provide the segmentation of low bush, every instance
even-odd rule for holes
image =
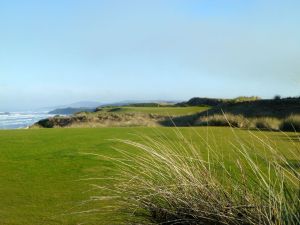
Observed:
[[[44,119],[40,120],[37,124],[38,125],[45,128],[53,128],[55,124],[54,123],[52,119]],[[55,117],[58,118],[60,117]]]
[[[280,130],[285,131],[295,131],[299,132],[300,130],[300,115],[293,115],[289,117],[285,119],[284,119],[280,125]]]
[[[249,120],[248,120],[244,117],[242,115],[238,115],[228,114],[224,113],[226,114],[217,114],[209,116],[199,118],[195,123],[195,125],[199,125],[216,126],[230,126],[240,128],[247,128],[251,125],[249,125]]]
[[[265,130],[279,130],[280,123],[281,123],[279,119],[270,117],[260,117],[262,118],[257,118],[253,120],[254,126],[254,128]]]
[[[235,115],[227,113],[222,114],[216,114],[208,116],[203,116],[196,120],[194,125],[199,126],[229,126],[239,128],[253,129],[266,130],[270,130],[277,131],[275,130],[288,131],[293,131],[300,132],[300,115],[296,115],[290,116],[285,119],[280,119],[273,117],[265,117],[251,118],[247,118],[241,115]]]

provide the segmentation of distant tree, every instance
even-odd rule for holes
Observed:
[[[281,98],[281,96],[279,95],[275,95],[274,98],[274,100],[280,100]]]

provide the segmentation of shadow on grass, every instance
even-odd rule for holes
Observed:
[[[193,126],[194,122],[198,119],[199,115],[200,114],[191,114],[193,115],[180,116],[172,118],[172,117],[166,119],[159,122],[160,125],[170,127],[175,126],[179,127],[188,126]]]

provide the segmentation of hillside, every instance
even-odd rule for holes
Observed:
[[[213,108],[209,110],[204,113],[198,114],[202,116],[205,115],[221,114],[223,113],[229,113],[235,115],[241,115],[245,117],[267,117],[284,118],[294,114],[300,114],[300,98],[289,98],[291,99],[268,100],[261,100],[245,102],[231,103],[225,103]]]
[[[150,114],[154,114],[162,116],[174,116],[189,115],[208,110],[211,107],[202,107],[198,106],[194,107],[184,107],[164,106],[152,106],[152,104],[148,106],[143,104],[144,105],[137,105],[139,106],[133,105],[126,106],[120,107],[106,107],[98,108],[97,107],[96,112],[107,112],[112,113],[110,112],[125,113],[139,113]]]
[[[67,116],[57,116],[39,121],[31,127],[53,128],[64,127],[109,127],[132,126],[159,126],[164,125],[164,121],[168,121],[170,124],[172,119],[176,119],[177,117],[188,116],[196,114],[209,109],[209,107],[144,107],[140,106],[136,107],[130,107],[127,106],[123,107],[107,107],[97,108],[96,112],[80,112],[73,115]]]
[[[300,115],[300,99],[296,98],[269,100],[261,100],[255,97],[241,97],[234,99],[222,99],[194,98],[178,106],[171,105],[158,105],[155,107],[151,104],[141,104],[133,106],[126,106],[114,107],[110,106],[97,108],[95,112],[88,112],[68,111],[71,113],[75,113],[75,115],[67,116],[58,116],[40,121],[32,127],[45,127],[49,128],[56,127],[93,127],[126,126],[174,126],[172,125],[181,126],[218,125],[224,126],[228,124],[223,115],[226,114],[230,116],[234,124],[237,124],[236,120],[241,120],[244,125],[246,120],[250,120],[253,124],[245,126],[240,125],[236,125],[237,127],[252,128],[257,127],[256,123],[266,123],[257,121],[266,118],[277,124],[276,128],[272,125],[274,129],[279,129],[279,124],[292,115]],[[203,103],[215,106],[186,106],[189,105],[202,105]],[[209,123],[207,122],[218,119],[218,123]],[[56,114],[64,114],[57,111]],[[264,127],[266,126],[258,125]]]
[[[249,96],[251,97],[245,96],[239,96],[239,97],[231,99],[217,98],[198,97],[196,97],[192,98],[186,102],[182,102],[177,104],[177,106],[216,106],[228,103],[235,103],[248,102],[257,101],[261,100],[261,98],[257,96]]]
[[[286,98],[286,99],[246,101],[236,102],[231,101],[225,102],[202,112],[191,115],[174,118],[172,122],[179,126],[230,126],[249,129],[283,130],[281,131],[300,131],[300,98]],[[168,120],[162,122],[163,125],[168,126],[172,125]]]

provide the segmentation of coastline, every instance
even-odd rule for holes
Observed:
[[[25,129],[29,129],[32,125],[40,120],[44,119],[55,116],[51,114],[48,114],[48,112],[8,112],[10,113],[0,114],[0,130],[8,130]]]

